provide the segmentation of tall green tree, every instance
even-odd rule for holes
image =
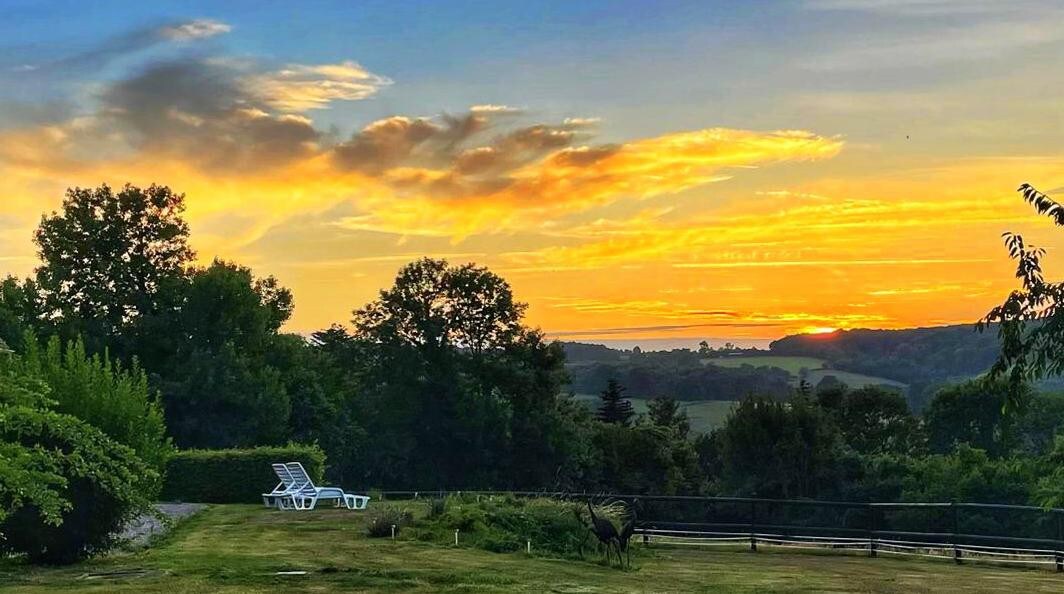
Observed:
[[[847,445],[862,454],[894,453],[899,454],[920,453],[923,449],[923,439],[918,420],[911,412],[904,396],[895,391],[875,386],[850,389],[842,383],[825,388],[817,389],[816,402],[834,421]]]
[[[613,379],[609,379],[605,390],[599,395],[600,401],[597,418],[604,423],[628,426],[635,414],[633,407],[630,401],[624,397],[625,388]]]
[[[62,211],[43,217],[34,237],[43,264],[36,270],[36,281],[41,290],[44,319],[57,325],[65,336],[84,335],[92,350],[99,350],[106,346],[119,349],[123,356],[130,347],[121,340],[130,328],[144,315],[156,313],[159,308],[158,296],[169,284],[182,277],[194,254],[188,244],[188,227],[181,215],[184,208],[184,197],[163,186],[136,187],[128,184],[116,193],[106,184],[95,188],[73,188],[68,190],[62,204]]]
[[[842,438],[831,418],[809,397],[795,396],[786,402],[753,396],[741,401],[720,430],[721,482],[727,492],[740,495],[787,498],[828,496],[842,483]]]
[[[936,393],[923,413],[929,439],[929,446],[932,452],[942,454],[950,453],[959,444],[964,444],[984,451],[994,457],[1006,456],[1016,444],[1016,415],[1004,413],[1005,402],[1016,394],[1015,388],[1009,386],[1005,380],[967,382],[944,388]],[[1027,402],[1031,397],[1029,388],[1024,387],[1020,399]]]
[[[227,447],[281,443],[289,437],[290,400],[282,371],[270,364],[269,353],[278,338],[278,331],[292,311],[292,294],[272,278],[256,279],[249,268],[216,259],[209,267],[194,269],[170,298],[181,305],[146,318],[142,326],[146,331],[139,341],[145,361],[163,395],[168,425],[177,444],[183,447]]]
[[[659,396],[650,400],[647,405],[647,418],[652,425],[669,428],[673,430],[679,438],[686,438],[690,430],[690,423],[686,411],[681,408],[680,403],[670,396]]]

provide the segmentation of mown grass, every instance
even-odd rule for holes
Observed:
[[[281,512],[250,506],[215,506],[181,524],[153,548],[135,553],[120,553],[67,568],[30,568],[11,561],[0,564],[0,585],[4,592],[136,592],[178,594],[193,592],[245,593],[250,592],[547,592],[570,593],[683,592],[997,592],[1059,592],[1064,590],[1064,577],[1045,571],[952,564],[942,562],[818,554],[656,548],[635,551],[632,570],[618,570],[594,561],[562,560],[516,553],[503,554],[404,537],[397,540],[368,538],[365,533],[366,514],[328,508],[305,513]],[[370,505],[400,505],[423,515],[423,503],[374,503]],[[277,571],[307,571],[306,575],[280,576]]]

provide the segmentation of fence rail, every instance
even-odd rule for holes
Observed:
[[[730,497],[679,496],[535,491],[435,490],[381,491],[385,499],[435,498],[450,495],[536,497],[595,502],[623,501],[634,505],[640,514],[636,532],[645,546],[741,546],[757,552],[759,546],[792,549],[826,549],[861,553],[873,557],[884,555],[951,559],[958,564],[970,561],[1051,566],[1064,573],[1064,509],[1017,505],[950,502],[898,503],[894,502],[857,502]]]

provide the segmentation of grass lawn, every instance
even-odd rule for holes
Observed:
[[[1064,577],[1044,570],[1026,570],[1013,567],[959,566],[943,562],[821,554],[656,548],[636,551],[630,572],[587,561],[557,560],[519,554],[497,554],[440,543],[370,539],[364,535],[365,513],[328,509],[305,513],[281,512],[250,505],[214,506],[185,522],[151,549],[135,553],[120,553],[71,567],[57,568],[31,568],[7,562],[0,565],[0,585],[4,592],[134,592],[178,594],[189,592],[496,592],[618,593],[623,592],[964,592],[1059,592],[1064,590]],[[307,571],[306,575],[276,576],[277,571]]]
[[[724,425],[728,415],[737,403],[733,401],[680,401],[681,408],[686,411],[689,418],[692,431],[696,433],[707,433]],[[595,410],[599,406],[600,400],[598,395],[586,394],[576,394],[574,398]],[[647,399],[635,398],[629,398],[637,414],[644,414],[647,410]]]

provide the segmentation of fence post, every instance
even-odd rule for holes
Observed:
[[[757,522],[757,508],[756,501],[751,500],[750,505],[750,550],[753,552],[757,552],[756,530]]]
[[[875,506],[868,504],[869,518],[869,556],[873,558],[877,558],[876,537],[876,510]]]
[[[962,564],[962,552],[958,545],[959,524],[958,515],[958,508],[955,502],[950,502],[950,508],[952,511],[952,534],[951,538],[953,546],[954,560],[957,565]]]
[[[1055,553],[1055,564],[1057,573],[1064,572],[1064,513],[1057,511],[1055,513],[1056,518],[1057,544],[1057,550]]]

